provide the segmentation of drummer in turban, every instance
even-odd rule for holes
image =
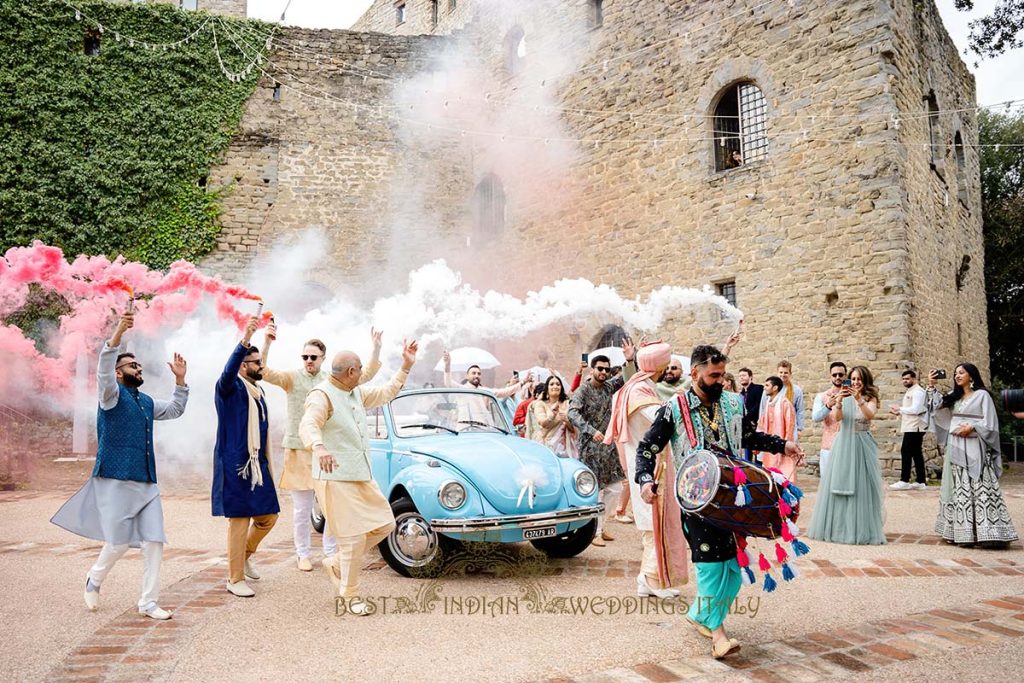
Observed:
[[[637,592],[639,596],[676,597],[680,592],[673,587],[687,583],[687,569],[684,538],[677,524],[670,528],[677,537],[674,543],[660,545],[673,550],[671,557],[656,558],[655,530],[662,511],[640,500],[640,489],[635,480],[635,454],[641,438],[649,428],[663,400],[658,394],[657,384],[663,377],[672,360],[669,344],[659,341],[642,345],[636,353],[637,371],[615,395],[609,427],[605,431],[605,444],[615,444],[619,450],[624,469],[628,471],[632,506],[636,525],[641,532],[643,551],[640,571],[637,577]]]
[[[663,529],[656,531],[654,540],[659,544],[674,544],[674,535],[669,532],[670,527],[678,528],[680,519],[695,567],[697,590],[688,618],[701,635],[712,639],[712,655],[721,658],[739,649],[739,643],[726,635],[723,625],[725,617],[741,586],[741,573],[736,558],[736,542],[732,533],[717,528],[696,513],[681,513],[674,481],[684,459],[698,450],[707,450],[740,459],[743,447],[799,457],[803,453],[796,443],[756,431],[756,424],[744,412],[743,402],[738,395],[723,391],[727,357],[713,346],[703,345],[695,348],[691,356],[691,389],[664,404],[657,412],[651,426],[640,440],[636,453],[635,480],[640,487],[641,500],[665,511]],[[663,558],[671,556],[672,548],[658,547],[659,571]]]

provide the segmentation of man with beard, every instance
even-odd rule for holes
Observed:
[[[610,421],[613,394],[623,386],[626,377],[609,378],[611,367],[610,359],[603,355],[596,355],[590,358],[591,373],[587,382],[583,383],[572,397],[567,414],[568,418],[579,434],[579,448],[580,460],[594,472],[598,480],[599,501],[606,501],[606,507],[610,512],[610,499],[618,492],[619,484],[624,478],[623,466],[614,445],[604,443],[605,436],[603,431]],[[614,540],[613,536],[604,530],[605,514],[597,519],[597,532],[592,542],[598,546],[604,546],[606,540]],[[622,345],[627,364],[627,377],[632,375],[634,352],[632,342],[626,338]],[[633,520],[625,516],[625,501],[616,509],[615,520],[625,522]]]
[[[662,511],[654,509],[639,498],[640,490],[639,483],[635,481],[635,452],[641,438],[648,429],[662,402],[658,397],[656,385],[671,362],[671,350],[668,344],[660,341],[642,345],[635,355],[639,370],[614,396],[611,416],[604,440],[605,444],[615,444],[626,463],[630,481],[632,507],[636,524],[641,533],[643,548],[640,571],[636,579],[638,596],[675,597],[680,593],[674,587],[687,582],[687,571],[684,551],[674,544],[675,553],[659,566],[656,550],[655,533],[657,520]]]
[[[97,455],[92,477],[52,518],[52,522],[79,535],[104,542],[100,555],[87,576],[84,599],[89,611],[97,610],[101,584],[113,566],[129,547],[141,547],[144,560],[143,589],[138,605],[139,613],[160,620],[170,619],[172,614],[158,606],[160,569],[165,538],[160,492],[157,485],[153,435],[153,420],[175,419],[184,413],[188,397],[188,387],[185,383],[186,361],[177,353],[168,365],[177,382],[171,401],[156,400],[138,390],[144,382],[142,366],[132,353],[121,352],[122,335],[133,326],[133,314],[126,313],[101,351],[97,367],[98,410],[97,415]]]
[[[689,387],[690,384],[688,376],[684,380],[684,371],[686,364],[685,360],[681,356],[673,355],[670,363],[663,375],[661,380],[657,382],[656,389],[659,399],[663,402],[668,400],[678,393],[685,392]]]
[[[695,567],[697,590],[688,618],[701,635],[712,639],[712,656],[721,658],[739,649],[739,643],[727,636],[723,626],[725,617],[741,586],[741,573],[736,558],[736,544],[733,534],[708,524],[697,514],[680,513],[681,505],[675,497],[676,474],[689,453],[704,449],[738,458],[744,448],[802,457],[802,452],[796,443],[758,432],[752,420],[745,414],[740,395],[723,391],[727,357],[712,346],[703,345],[695,348],[691,356],[691,389],[660,407],[650,428],[640,441],[636,453],[636,481],[641,487],[640,495],[643,501],[667,513],[657,517],[655,536],[660,572],[665,558],[672,556],[680,531],[685,535]]]
[[[446,350],[443,355],[444,367],[444,380],[446,386],[458,388],[466,386],[477,389],[483,389],[494,394],[496,398],[501,399],[515,395],[524,385],[532,380],[532,375],[528,375],[525,379],[516,378],[515,382],[500,388],[489,388],[481,386],[482,376],[482,371],[479,365],[472,365],[467,368],[464,380],[460,383],[453,380],[451,376],[451,360],[450,355]]]
[[[812,406],[812,421],[821,422],[823,427],[819,464],[819,474],[823,476],[829,464],[832,445],[839,431],[840,422],[835,419],[832,409],[836,403],[842,400],[840,394],[843,382],[847,374],[847,368],[843,362],[837,361],[831,363],[829,370],[830,374],[831,384],[829,389],[816,395]]]
[[[243,338],[233,351],[215,387],[215,403],[218,419],[211,498],[213,515],[228,517],[228,591],[239,597],[251,597],[255,595],[245,579],[258,580],[260,576],[250,559],[263,539],[274,526],[280,509],[270,467],[267,408],[262,388],[256,383],[263,379],[260,349],[249,343],[258,325],[258,318],[250,317]]]

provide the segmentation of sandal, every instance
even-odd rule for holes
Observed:
[[[712,654],[714,659],[721,659],[729,655],[739,651],[741,647],[738,641],[730,638],[730,639],[721,640],[713,643]]]
[[[712,633],[710,629],[704,625],[694,620],[687,616],[686,619],[695,629],[700,635],[706,638],[712,638]]]

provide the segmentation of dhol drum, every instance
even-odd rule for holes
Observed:
[[[733,460],[706,450],[697,450],[683,460],[677,473],[676,488],[677,499],[683,511],[700,516],[704,521],[721,529],[745,536],[772,538],[782,535],[783,518],[779,509],[779,500],[783,492],[770,473],[752,463],[738,459]],[[748,501],[743,505],[737,505],[737,483],[734,468],[741,469],[746,480],[742,482],[748,492]],[[795,521],[799,507],[793,507],[790,519]]]

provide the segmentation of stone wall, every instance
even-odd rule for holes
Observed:
[[[247,14],[247,0],[197,0],[197,9],[225,16],[240,18],[246,18]],[[181,7],[181,0],[147,0],[145,1],[154,4],[167,4]],[[126,3],[134,1],[132,0],[109,0],[113,2],[119,2]]]
[[[948,366],[958,357],[974,359],[988,372],[975,120],[973,115],[939,115],[944,163],[929,167],[924,94],[934,89],[942,110],[970,108],[974,102],[973,83],[930,3],[907,0],[807,0],[764,7],[754,0],[702,4],[676,0],[648,5],[606,0],[603,26],[595,26],[590,1],[518,3],[513,11],[481,11],[472,23],[448,38],[286,30],[267,67],[282,84],[295,77],[328,99],[303,98],[283,88],[274,100],[274,78],[260,83],[215,185],[235,185],[225,203],[224,234],[212,266],[230,271],[265,253],[274,238],[318,225],[328,230],[340,268],[321,277],[329,287],[343,287],[361,273],[400,275],[400,250],[446,255],[472,282],[520,294],[561,277],[585,277],[636,296],[666,284],[690,286],[735,281],[747,337],[734,353],[734,369],[748,364],[762,381],[784,357],[809,396],[828,386],[828,363],[866,364],[875,374],[886,406],[901,397],[900,369]],[[749,79],[768,99],[769,148],[766,158],[726,171],[715,171],[711,117],[723,89]],[[478,4],[464,0],[436,28],[423,25],[427,2],[408,0],[406,24],[394,27],[394,2],[378,0],[355,26],[390,33],[445,33],[463,26]],[[459,93],[459,111],[493,111],[484,123],[430,125],[430,73],[440,64],[473,85]],[[475,232],[471,201],[473,187],[490,172],[501,178],[507,201],[504,232],[486,237]],[[590,320],[570,339],[567,328],[500,349],[509,366],[532,365],[534,343],[550,345],[567,370],[584,340],[604,321]],[[681,315],[658,333],[683,351],[698,342],[719,342],[730,331],[712,310]],[[524,30],[527,48],[521,64],[508,71],[508,37],[513,24]],[[874,429],[886,451],[897,447],[896,420],[884,420]],[[966,143],[962,174],[950,154],[954,129]],[[452,52],[479,62],[479,70],[451,66]],[[959,291],[954,276],[965,254],[972,259]],[[425,95],[407,110],[408,91],[423,84]],[[812,451],[818,432],[811,427],[802,439]]]
[[[471,18],[476,3],[471,0],[374,0],[373,5],[350,27],[353,31],[386,33],[396,35],[446,34],[463,27]],[[397,7],[404,3],[405,11],[405,21],[399,24]],[[434,21],[436,4],[436,24]]]

